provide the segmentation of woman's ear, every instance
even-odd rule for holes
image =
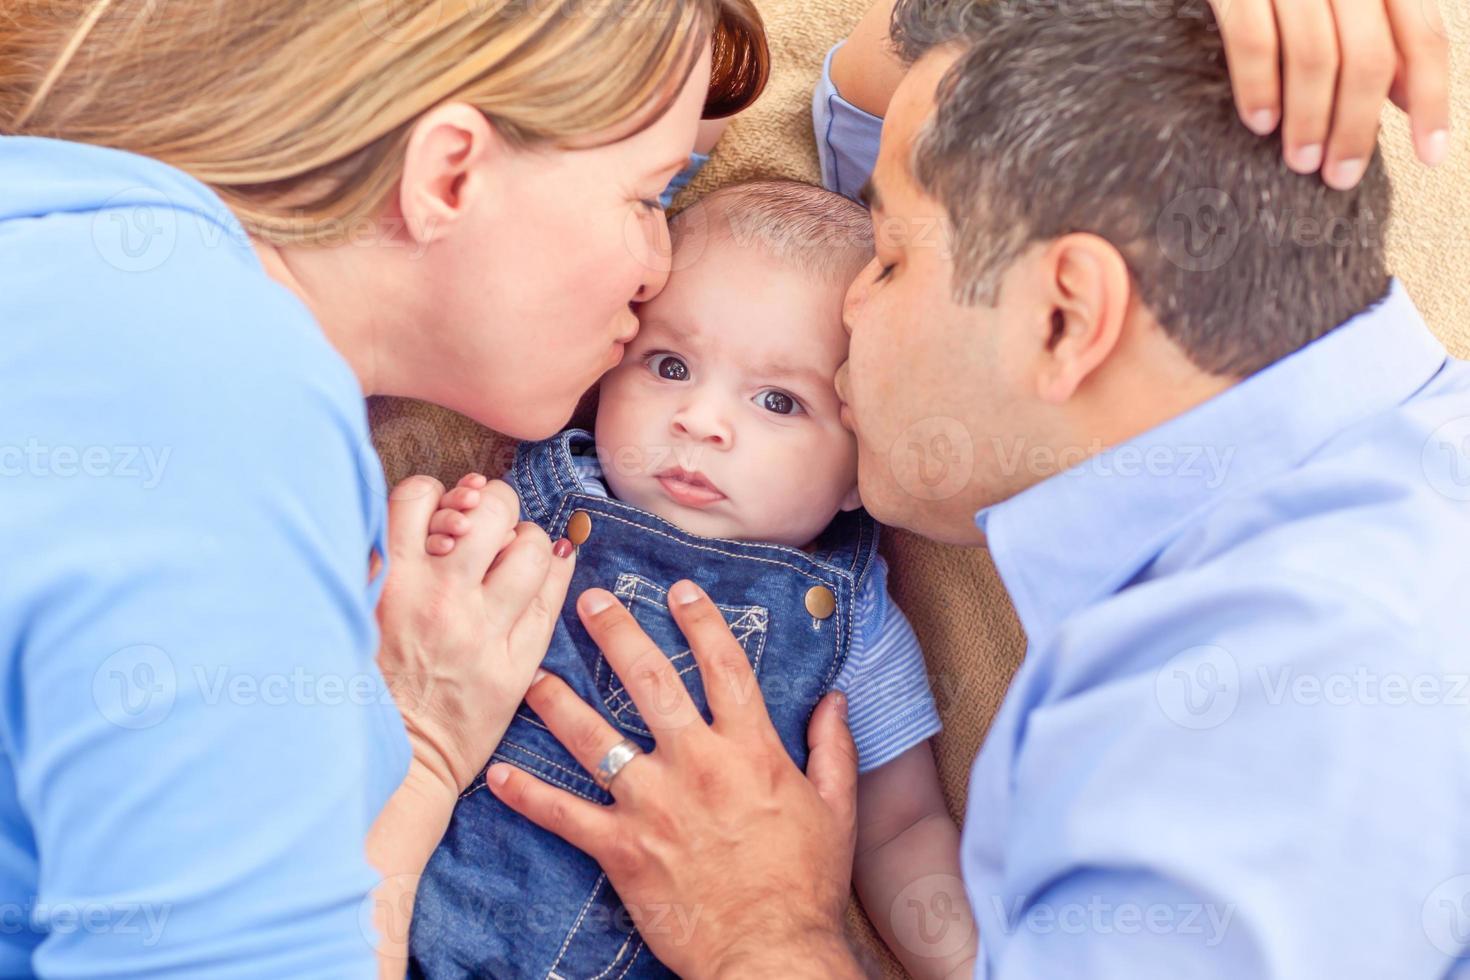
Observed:
[[[840,506],[840,510],[846,512],[853,511],[862,507],[863,505],[858,484],[854,484],[843,498]]]
[[[1042,264],[1044,300],[1050,313],[1037,381],[1037,394],[1045,401],[1056,405],[1067,401],[1093,372],[1104,364],[1117,347],[1125,323],[1133,285],[1124,259],[1112,244],[1099,236],[1076,232],[1055,240],[1045,252]]]
[[[406,148],[404,166],[398,194],[399,205],[405,224],[405,232],[417,245],[424,245],[452,234],[477,202],[473,198],[486,188],[478,168],[503,149],[503,142],[488,118],[476,108],[456,101],[439,106],[423,114],[412,128]]]

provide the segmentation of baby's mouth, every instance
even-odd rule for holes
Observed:
[[[657,474],[655,478],[668,496],[675,502],[686,506],[699,508],[706,507],[726,498],[724,493],[711,481],[700,473],[689,471],[676,467]]]

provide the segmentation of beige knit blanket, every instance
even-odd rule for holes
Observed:
[[[945,728],[936,741],[937,758],[950,806],[957,819],[963,817],[968,769],[1024,651],[1026,641],[986,551],[941,547],[902,532],[888,532],[883,549],[891,564],[891,587],[923,642]],[[1455,147],[1450,162],[1433,172],[1414,163],[1405,116],[1390,107],[1385,113],[1382,143],[1396,184],[1395,212],[1390,232],[1392,266],[1438,334],[1456,356],[1470,356],[1470,91],[1467,48],[1470,44],[1470,0],[1440,0],[1452,49]],[[758,104],[736,119],[687,195],[696,195],[730,182],[772,176],[819,180],[809,109],[812,87],[828,47],[847,34],[867,5],[867,0],[759,0],[771,41],[773,68],[769,88]],[[509,461],[507,441],[461,417],[434,407],[398,399],[372,399],[369,406],[375,437],[390,483],[413,473],[430,473],[450,485],[471,468],[498,474]],[[892,977],[904,976],[854,904],[850,919],[852,929],[872,958],[873,971]]]

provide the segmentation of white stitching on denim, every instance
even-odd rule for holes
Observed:
[[[715,547],[707,544],[682,539],[663,530],[633,521],[602,509],[600,517],[644,530],[695,549],[787,568],[815,582],[827,584],[822,578],[793,563],[765,557],[745,554],[736,550]],[[588,501],[617,502],[614,498],[600,498],[574,494],[568,497],[579,496]],[[833,572],[846,577],[851,574],[832,564]],[[779,549],[786,546],[774,545],[768,545],[764,547]],[[701,539],[708,542],[724,539]],[[814,563],[814,559],[806,558]]]
[[[618,980],[626,976],[629,971],[644,947],[644,942],[640,936],[637,944],[624,969],[618,976]]]
[[[556,958],[549,969],[548,978],[552,975],[561,961],[598,893],[606,877],[605,873],[601,873],[592,890],[582,907],[577,918],[574,922],[561,947]]]
[[[502,745],[524,753],[550,766],[577,779],[591,781],[591,777],[584,772],[574,770],[558,763],[518,743],[503,740]],[[516,764],[514,760],[506,759],[506,761]],[[497,751],[496,755],[503,755],[502,751]],[[517,766],[524,769],[524,766]]]
[[[591,980],[601,980],[606,977],[617,965],[636,933],[629,933],[620,947],[613,959],[609,963],[604,970],[592,977]],[[626,974],[628,968],[625,964],[624,970],[619,976]]]

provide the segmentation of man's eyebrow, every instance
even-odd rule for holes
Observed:
[[[882,200],[875,182],[871,175],[859,191],[858,200],[871,211],[876,210],[882,210]]]

